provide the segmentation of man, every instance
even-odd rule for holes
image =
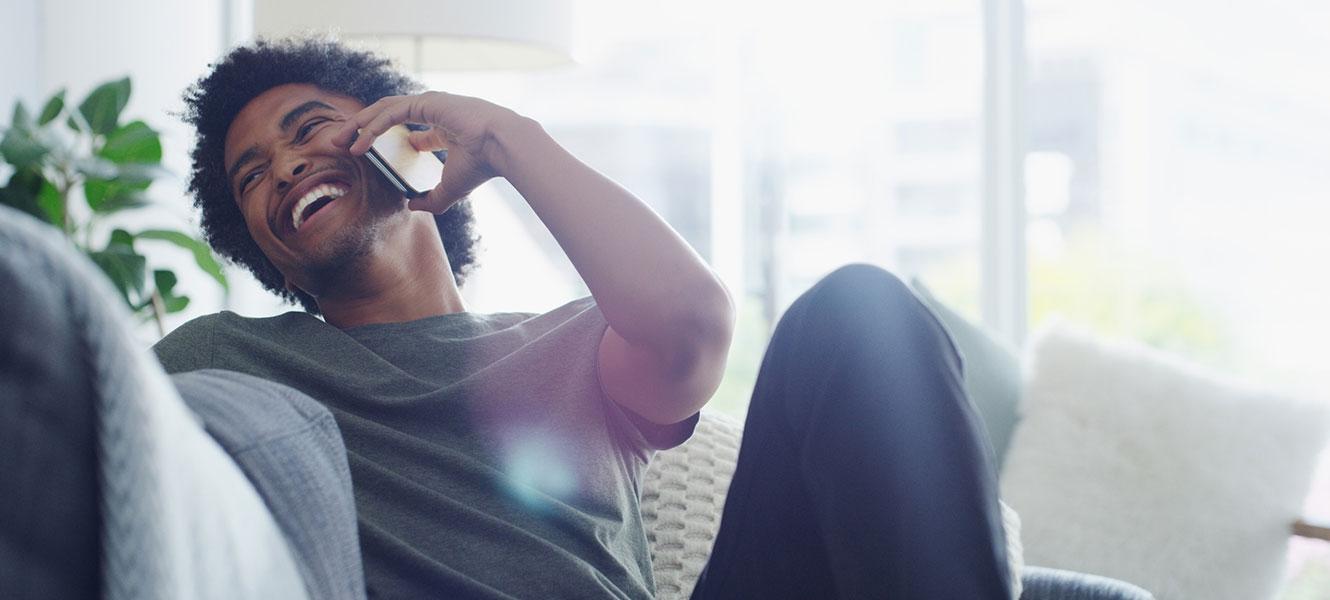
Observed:
[[[251,270],[265,286],[304,305],[307,312],[254,320],[223,312],[186,323],[154,348],[169,373],[226,368],[299,390],[332,410],[347,448],[368,591],[372,597],[565,598],[649,598],[655,593],[638,506],[639,480],[653,452],[686,441],[722,375],[735,321],[729,292],[700,257],[646,205],[566,152],[535,121],[480,99],[439,92],[421,92],[382,60],[323,40],[254,44],[231,52],[187,93],[187,120],[198,129],[191,183],[208,241],[223,255]],[[894,277],[862,264],[838,270],[796,301],[778,325],[755,389],[738,466],[710,562],[694,598],[801,597],[997,598],[1010,596],[995,484],[976,418],[961,389],[959,359],[939,325]],[[473,262],[467,194],[494,176],[508,179],[554,235],[592,294],[542,315],[469,312],[457,288]],[[407,199],[362,157],[372,140],[395,124],[428,125],[409,139],[418,150],[449,150],[442,182],[425,196]]]

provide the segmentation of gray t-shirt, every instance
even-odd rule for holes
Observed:
[[[640,478],[653,451],[680,444],[691,434],[696,414],[682,427],[658,428],[618,406],[605,395],[597,373],[597,349],[607,323],[593,299],[586,296],[547,313],[449,314],[404,323],[380,324],[341,330],[303,312],[256,320],[225,312],[188,321],[154,347],[168,373],[208,368],[230,369],[288,385],[308,394],[332,410],[343,435],[352,476],[367,583],[371,598],[651,598],[654,594],[647,543],[639,512]]]

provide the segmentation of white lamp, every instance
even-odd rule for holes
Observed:
[[[365,44],[395,60],[404,68],[419,73],[448,70],[538,69],[572,63],[572,0],[318,0],[254,0],[254,21],[256,34],[263,37],[277,37],[308,31],[333,31],[343,40]]]

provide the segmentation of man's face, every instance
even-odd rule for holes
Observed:
[[[288,283],[317,296],[323,292],[321,282],[353,260],[368,253],[394,228],[410,219],[405,200],[364,158],[352,157],[347,150],[330,143],[336,127],[364,107],[359,101],[306,84],[286,84],[269,89],[249,102],[232,121],[225,138],[224,163],[230,185],[250,233],[262,251],[286,277]]]

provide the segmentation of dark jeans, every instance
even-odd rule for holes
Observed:
[[[880,268],[859,264],[838,268],[797,299],[780,320],[765,355],[750,404],[737,464],[712,554],[692,597],[696,599],[769,598],[896,598],[965,599],[1010,598],[1011,592],[995,472],[978,415],[963,391],[960,358],[940,324],[901,281]]]

